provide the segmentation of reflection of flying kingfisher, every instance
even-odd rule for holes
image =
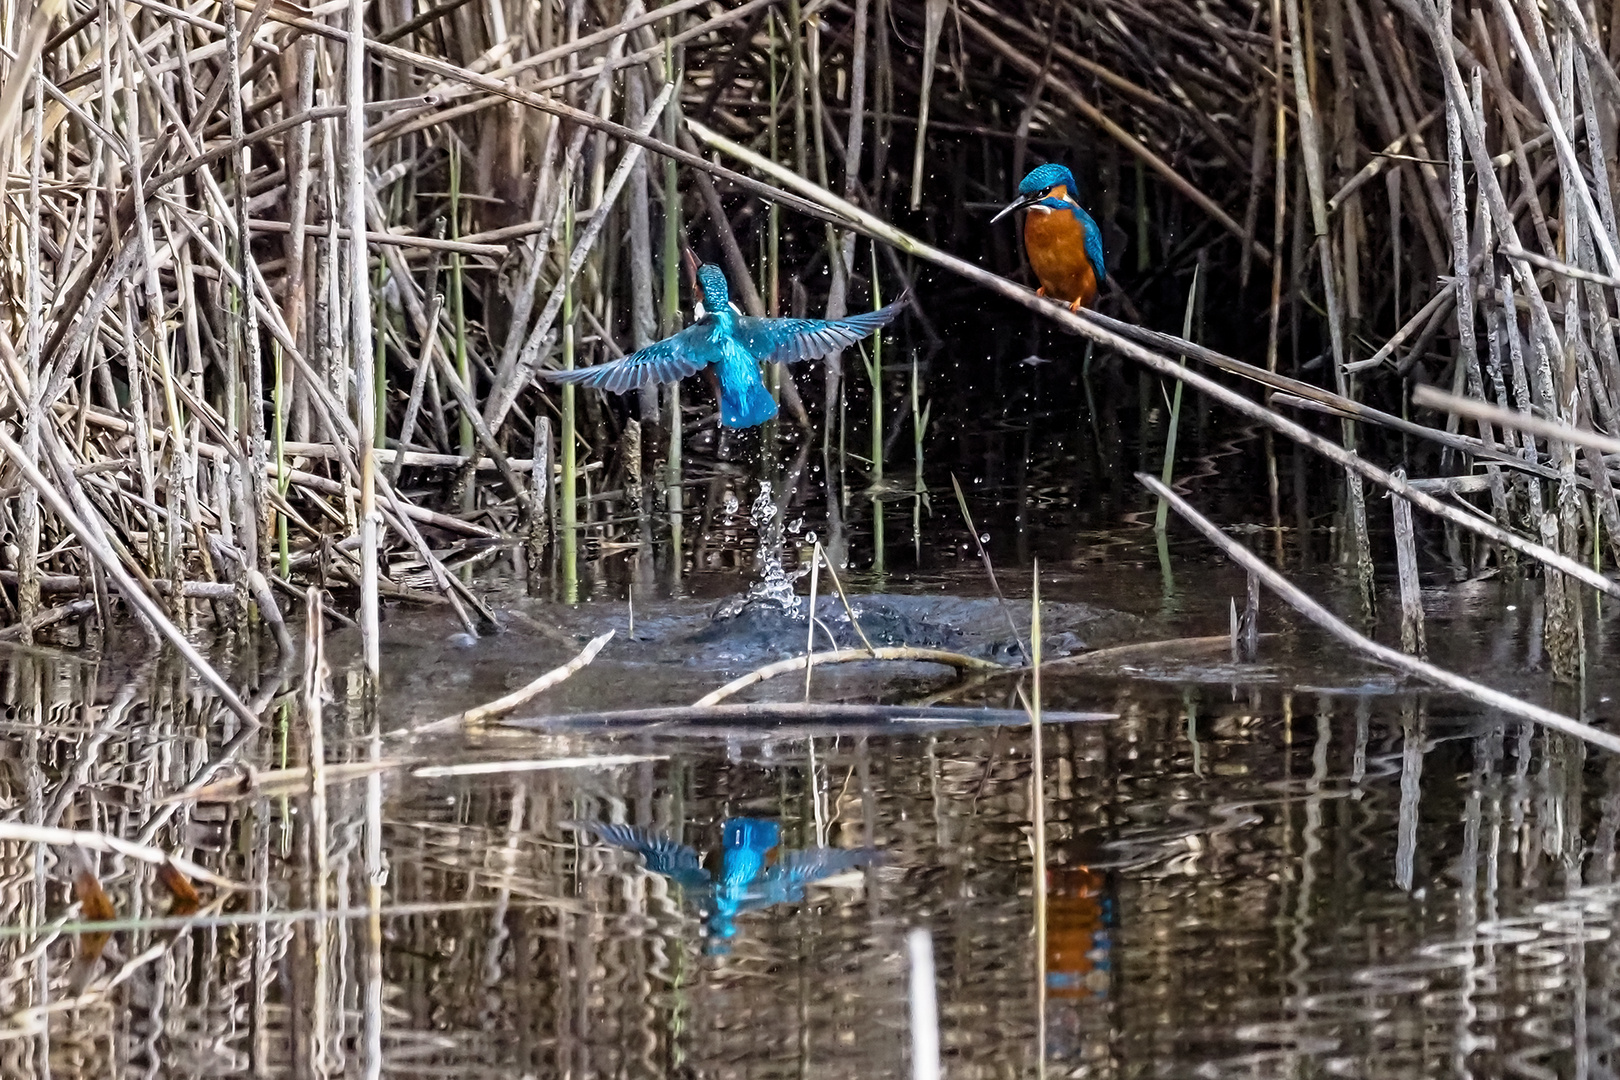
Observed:
[[[718,375],[721,425],[742,429],[763,423],[777,415],[777,405],[762,381],[759,366],[762,362],[786,363],[824,357],[863,339],[891,321],[908,299],[907,295],[881,309],[834,320],[749,317],[737,313],[730,305],[728,283],[719,268],[705,263],[696,272],[703,292],[702,313],[694,325],[621,359],[586,368],[542,371],[540,375],[554,382],[578,384],[620,393],[652,383],[671,383],[711,366]]]
[[[742,913],[802,899],[804,886],[834,874],[871,863],[880,855],[875,849],[820,848],[780,850],[780,826],[776,821],[754,818],[729,818],[723,822],[721,861],[717,878],[703,865],[695,849],[630,825],[580,822],[571,825],[614,846],[640,853],[650,870],[676,882],[707,918],[709,934],[722,941],[736,936],[735,918]]]
[[[1096,222],[1076,201],[1077,186],[1069,168],[1053,163],[1037,167],[1026,175],[1019,186],[1019,197],[999,212],[991,222],[1020,209],[1028,209],[1023,232],[1026,253],[1041,285],[1038,294],[1068,303],[1071,311],[1091,304],[1106,273],[1101,232]]]

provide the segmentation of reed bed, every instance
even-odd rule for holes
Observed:
[[[384,919],[410,919],[422,940],[477,940],[486,927],[452,910],[384,910],[384,866],[404,866],[388,902],[436,904],[474,875],[447,856],[449,823],[394,828],[427,855],[384,854],[382,726],[352,681],[327,695],[323,629],[358,622],[364,669],[377,676],[383,602],[444,604],[475,635],[497,624],[464,567],[510,541],[534,580],[554,575],[576,596],[582,558],[625,548],[679,570],[704,550],[719,502],[757,462],[766,518],[800,495],[819,453],[833,573],[847,565],[847,520],[870,502],[880,568],[884,501],[907,500],[920,535],[929,437],[999,409],[952,352],[989,353],[996,387],[1014,387],[1028,337],[1069,364],[1136,365],[1139,440],[1167,447],[1143,485],[1252,572],[1244,632],[1253,657],[1260,577],[1355,649],[1610,750],[1615,736],[1449,675],[1426,662],[1413,533],[1422,528],[1453,575],[1544,574],[1542,650],[1556,679],[1581,677],[1589,594],[1619,595],[1617,217],[1620,22],[1580,0],[1192,0],[999,3],[991,0],[672,0],[338,4],[61,1],[2,12],[9,48],[0,89],[5,264],[0,277],[0,633],[19,641],[106,644],[129,615],[172,646],[102,706],[91,673],[46,682],[24,664],[6,681],[26,759],[13,810],[64,850],[124,814],[142,851],[200,820],[184,796],[221,782],[239,759],[281,755],[310,811],[284,830],[264,791],[239,844],[209,863],[263,897],[284,884],[303,922],[259,921],[230,956],[144,929],[122,956],[136,967],[206,949],[211,992],[252,1014],[239,1054],[256,1065],[299,1051],[295,1075],[322,1075],[340,1047],[381,1060]],[[858,358],[772,376],[783,414],[760,435],[717,432],[711,395],[696,381],[620,399],[539,384],[536,372],[621,357],[687,321],[692,257],[720,263],[749,314],[842,314],[913,288],[918,299],[901,334]],[[1332,615],[1191,507],[1175,420],[1152,422],[1155,377],[1262,430],[1267,533],[1283,551],[1287,487],[1306,535],[1331,511],[1333,545],[1369,612],[1381,563],[1401,582],[1403,658]],[[988,225],[1027,167],[1049,158],[1070,163],[1105,234],[1111,276],[1097,311],[1071,315],[1031,294],[1012,230]],[[497,906],[562,895],[574,863],[552,823],[588,797],[543,777],[465,815],[493,821],[477,850]],[[7,1055],[48,1024],[33,931],[9,952]],[[557,972],[595,970],[579,907],[544,899],[533,932]],[[4,902],[18,925],[46,926],[45,849],[13,836]],[[1054,731],[1054,799],[1073,798],[1101,756],[1074,747],[1105,736]],[[830,760],[868,815],[888,768],[861,740]],[[652,769],[588,794],[652,814]],[[237,668],[276,674],[227,678],[197,643],[205,630],[238,645]],[[1034,863],[1047,866],[1045,780],[1006,798],[1043,826]],[[152,729],[122,756],[97,752],[132,710]],[[809,742],[810,815],[824,823],[827,773]],[[302,695],[287,695],[296,621],[304,633]],[[321,710],[332,703],[344,743],[328,763]],[[997,763],[995,742],[962,750],[976,777]],[[485,962],[469,944],[456,976],[476,988]],[[1422,727],[1413,720],[1411,809],[1415,823]],[[279,963],[291,973],[290,1007],[269,999]],[[1558,769],[1580,771],[1579,754],[1552,736]],[[1083,429],[1079,410],[1022,422]],[[915,448],[909,485],[894,448],[909,432]],[[524,820],[545,822],[545,844],[520,845]],[[1170,723],[1129,705],[1126,730]],[[1370,518],[1389,495],[1394,544]],[[487,1017],[468,1015],[453,1030],[488,1033]]]
[[[715,447],[713,404],[698,385],[647,390],[628,401],[542,387],[534,373],[622,356],[685,322],[683,252],[721,263],[751,314],[842,313],[912,286],[930,261],[966,280],[931,276],[908,332],[917,342],[995,337],[1020,263],[1012,231],[988,228],[989,213],[1038,159],[1070,162],[1105,233],[1112,276],[1099,308],[1069,328],[1142,362],[1121,340],[1261,386],[1273,527],[1283,529],[1275,439],[1302,442],[1338,482],[1336,542],[1370,602],[1375,555],[1366,484],[1422,495],[1367,461],[1396,458],[1438,493],[1449,561],[1457,574],[1549,564],[1548,653],[1560,678],[1579,673],[1582,606],[1573,577],[1595,587],[1620,550],[1614,457],[1564,429],[1617,430],[1616,110],[1614,13],[1509,0],[1463,6],[1427,0],[1008,4],[899,0],[625,3],[548,0],[510,10],[499,1],[304,8],[279,0],[182,6],[141,0],[116,9],[68,1],[9,16],[16,54],[0,92],[0,153],[7,155],[3,295],[4,613],[22,642],[76,623],[87,637],[116,625],[115,602],[181,649],[199,624],[243,632],[261,625],[290,653],[283,615],[311,584],[328,591],[330,617],[357,619],[373,674],[382,599],[447,603],[474,634],[495,622],[455,564],[511,537],[575,582],[582,541],[658,545],[678,570],[705,477],[691,450]],[[871,499],[925,499],[923,439],[951,405],[953,374],[942,365],[873,349],[854,381],[836,356],[814,371],[773,374],[784,412],[765,432],[764,462],[795,441],[820,446],[835,520],[863,478]],[[1548,426],[1535,430],[1411,406],[1411,386],[1426,383]],[[906,430],[917,442],[914,483],[885,482],[884,460]],[[186,657],[218,690],[230,691],[194,649]]]

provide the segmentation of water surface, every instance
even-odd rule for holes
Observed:
[[[78,858],[71,848],[0,844],[2,1070],[8,1076],[876,1077],[908,1075],[907,931],[932,932],[946,1076],[1034,1076],[1043,1042],[1048,1076],[1600,1076],[1614,1071],[1616,835],[1620,828],[1620,768],[1614,760],[1356,661],[1266,600],[1260,658],[1240,664],[1224,645],[1185,644],[1047,672],[1044,708],[1117,714],[1044,729],[1049,885],[1046,956],[1036,955],[1030,732],[1021,726],[899,724],[791,730],[710,725],[697,735],[646,726],[488,730],[409,739],[389,734],[490,699],[565,661],[605,628],[618,634],[595,663],[524,710],[530,716],[684,703],[794,648],[725,634],[703,641],[713,612],[753,582],[752,570],[689,566],[677,583],[609,554],[582,574],[579,603],[526,596],[502,561],[480,581],[509,631],[473,641],[444,610],[390,609],[381,702],[363,708],[350,631],[329,635],[333,698],[323,709],[326,760],[401,764],[329,786],[320,805],[300,786],[220,801],[158,802],[192,784],[307,762],[311,732],[294,679],[264,729],[243,731],[167,657],[110,654],[95,665],[60,654],[8,651],[0,691],[7,706],[0,812],[6,819],[146,838],[255,890],[229,897],[220,916],[173,937],[148,925],[114,935],[97,977],[156,947],[119,985],[71,1009],[65,1002],[75,937],[49,928],[69,911]],[[1030,564],[1041,561],[1049,654],[1224,633],[1241,577],[1185,536],[1159,550],[1138,506],[1112,529],[1086,524],[1093,509],[1053,500],[1029,525],[975,493],[1018,637],[1027,637]],[[1589,683],[1554,695],[1541,665],[1538,585],[1494,579],[1457,584],[1434,577],[1426,594],[1428,648],[1435,661],[1587,718],[1613,718],[1619,689],[1613,608],[1586,610]],[[909,508],[900,507],[879,567],[868,521],[852,518],[846,575],[857,611],[883,609],[955,634],[949,646],[1010,661],[1017,646],[964,533],[935,516],[930,542],[909,555]],[[874,848],[882,858],[738,913],[721,935],[678,884],[570,823],[624,822],[712,857],[739,816],[778,822],[783,849]],[[935,665],[818,669],[813,701],[1018,706],[1023,676],[966,681]],[[170,900],[148,865],[100,854],[97,871],[122,916],[160,916]],[[1283,545],[1289,568],[1342,612],[1356,605],[1337,570],[1292,538]],[[272,647],[218,641],[239,677],[276,692]],[[748,690],[746,700],[802,700],[797,674]],[[479,762],[498,771],[444,777],[415,771]],[[1387,596],[1371,629],[1391,641]]]

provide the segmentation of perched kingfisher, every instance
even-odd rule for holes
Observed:
[[[1019,209],[1028,208],[1023,234],[1026,252],[1041,286],[1037,294],[1069,303],[1071,312],[1090,305],[1106,275],[1101,232],[1095,220],[1075,201],[1076,183],[1068,167],[1053,163],[1039,166],[1025,176],[1019,186],[1019,197],[999,212],[991,223]]]
[[[673,382],[713,365],[718,376],[721,425],[733,428],[746,428],[764,423],[776,415],[779,409],[761,379],[760,362],[784,363],[821,358],[856,343],[891,321],[909,298],[905,295],[886,307],[833,321],[783,318],[757,318],[739,314],[730,303],[727,280],[718,267],[705,263],[696,270],[703,297],[698,319],[692,326],[621,359],[581,369],[541,371],[542,376],[554,382],[576,384],[621,393],[649,384]]]
[[[874,849],[819,848],[780,850],[780,825],[773,820],[742,817],[726,819],[722,826],[722,855],[717,879],[703,865],[695,849],[630,825],[574,822],[569,825],[614,846],[640,853],[648,869],[678,883],[705,916],[715,951],[724,951],[723,942],[736,934],[735,918],[744,912],[802,899],[804,886],[822,878],[872,862],[879,853]],[[767,858],[774,849],[776,859]]]

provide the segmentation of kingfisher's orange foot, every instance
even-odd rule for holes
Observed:
[[[1037,287],[1036,294],[1039,297],[1045,297],[1045,291],[1044,286],[1045,285]]]
[[[1069,306],[1069,310],[1071,313],[1075,313],[1083,306],[1084,298],[1076,298]]]

